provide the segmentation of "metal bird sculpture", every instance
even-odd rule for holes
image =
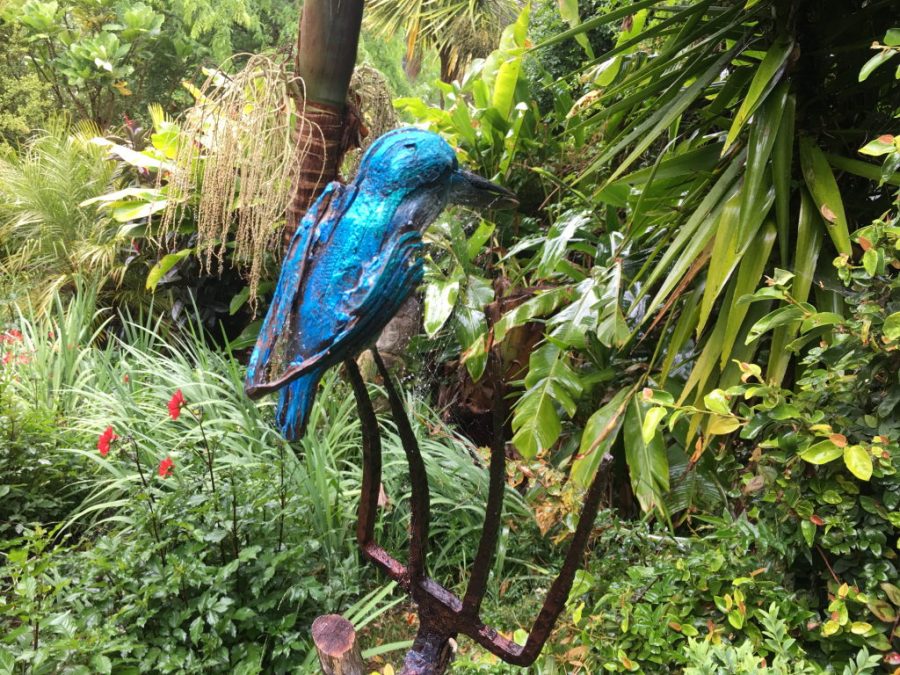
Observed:
[[[320,379],[328,368],[355,356],[373,342],[423,278],[423,262],[416,254],[422,245],[422,233],[450,203],[487,208],[511,208],[519,203],[512,192],[461,168],[451,146],[437,134],[414,128],[402,128],[385,134],[370,146],[361,160],[357,176],[348,186],[332,181],[301,222],[286,254],[276,290],[250,360],[244,391],[252,398],[280,389],[276,417],[284,437],[291,441],[303,435]]]

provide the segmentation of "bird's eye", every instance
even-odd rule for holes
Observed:
[[[416,144],[414,142],[404,143],[404,147],[408,149],[413,150],[416,148]]]

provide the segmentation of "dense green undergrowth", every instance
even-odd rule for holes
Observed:
[[[425,73],[449,66],[451,53],[411,54],[415,25],[385,41],[363,33],[361,58],[386,74],[404,120],[437,131],[454,146],[462,163],[515,190],[522,202],[516,214],[449,212],[428,229],[422,329],[407,354],[415,392],[406,399],[428,469],[432,500],[428,572],[450,589],[464,588],[483,522],[493,386],[489,357],[497,356],[509,399],[507,505],[482,617],[513,640],[524,640],[575,527],[584,493],[607,453],[614,457],[588,551],[556,630],[532,671],[538,673],[893,673],[900,664],[900,227],[896,85],[900,35],[882,0],[851,2],[585,0],[516,5],[517,20],[469,54],[484,53],[450,82],[427,83]],[[337,371],[325,377],[304,440],[287,445],[272,424],[272,401],[250,402],[242,393],[244,349],[253,342],[278,263],[272,245],[241,253],[240,221],[264,197],[229,192],[212,240],[201,226],[202,185],[180,192],[177,171],[213,165],[226,180],[260,147],[241,115],[292,115],[290,105],[264,110],[259,97],[291,71],[284,53],[207,69],[208,89],[174,86],[204,55],[287,43],[297,7],[246,0],[224,7],[180,7],[182,24],[159,3],[15,1],[0,11],[0,53],[9,67],[1,78],[0,173],[0,674],[174,672],[208,673],[317,672],[308,632],[314,616],[340,610],[356,623],[372,670],[396,667],[415,630],[415,607],[360,558],[353,535],[360,484],[361,433],[350,389]],[[377,539],[402,560],[408,537],[410,488],[406,460],[389,415],[381,415],[385,462]],[[519,673],[461,637],[452,672]],[[46,124],[47,93],[68,118]],[[201,260],[212,244],[226,264],[220,271]],[[255,234],[277,240],[278,213]],[[360,103],[390,107],[384,90]],[[402,23],[384,1],[384,26]],[[212,133],[228,117],[233,135]],[[171,206],[179,219],[162,226]]]

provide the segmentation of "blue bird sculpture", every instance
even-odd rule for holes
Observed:
[[[254,398],[280,389],[276,418],[285,438],[293,440],[303,435],[320,379],[328,368],[354,357],[374,341],[423,278],[423,262],[416,254],[422,245],[421,234],[449,203],[490,208],[509,208],[518,205],[514,193],[461,168],[451,147],[437,134],[414,128],[402,128],[383,135],[364,153],[355,180],[347,185],[331,182],[300,223],[286,253],[276,291],[250,360],[244,391]]]

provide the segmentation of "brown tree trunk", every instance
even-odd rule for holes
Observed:
[[[355,106],[347,106],[347,92],[355,64],[364,0],[305,0],[298,35],[296,73],[302,80],[303,99],[297,101],[298,111],[296,141],[301,151],[301,164],[288,209],[283,241],[286,247],[306,211],[326,185],[337,178],[342,157],[346,150],[358,144],[362,129]]]
[[[318,617],[313,623],[311,631],[321,666],[323,675],[365,675],[365,669],[356,637],[356,632],[351,622],[339,615],[332,614]]]

